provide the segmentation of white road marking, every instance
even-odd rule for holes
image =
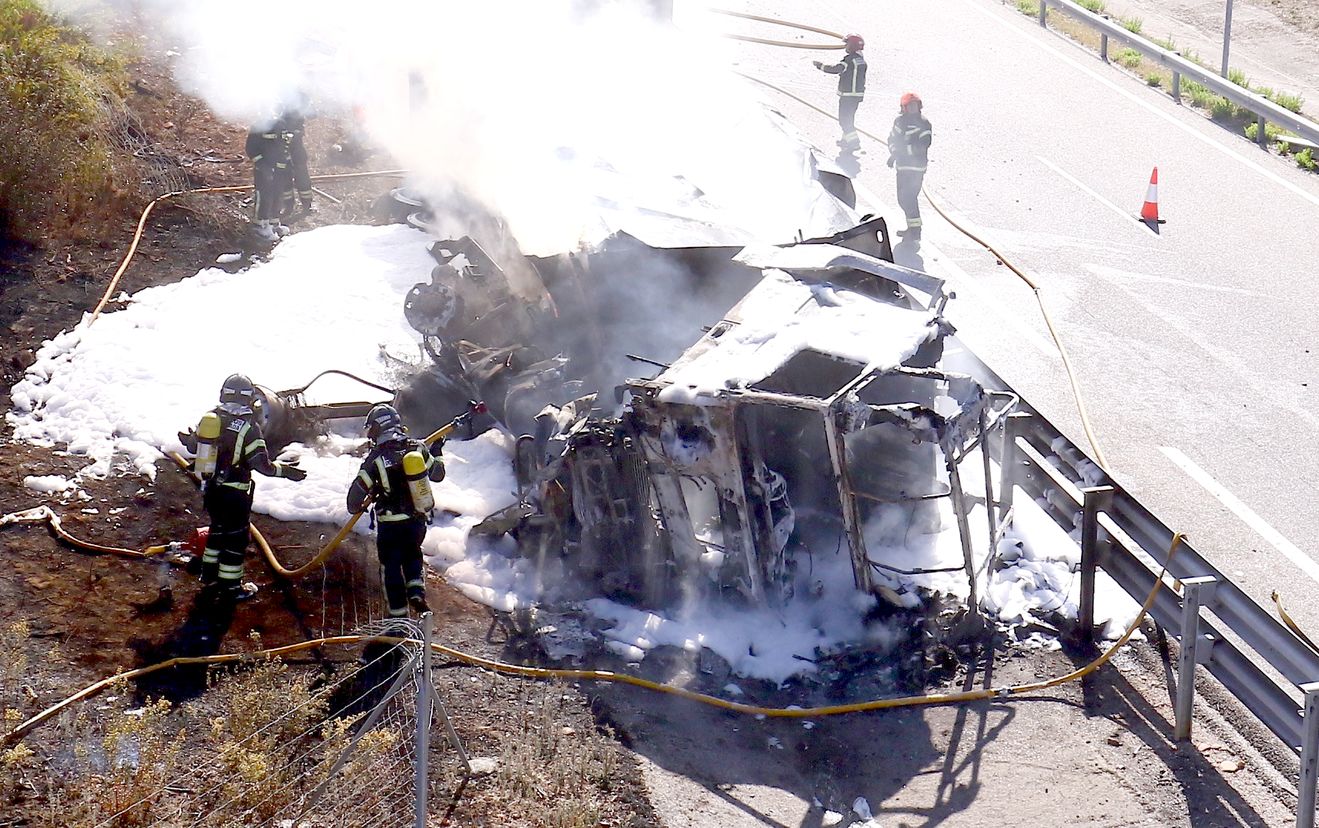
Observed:
[[[1261,298],[1263,294],[1245,289],[1159,276],[1150,274],[1125,271],[1102,265],[1088,263],[1083,266],[1094,275],[1110,280],[1124,280],[1145,281],[1186,287],[1198,291],[1217,291],[1257,298]],[[1154,312],[1151,305],[1150,310]]]
[[[1013,25],[993,11],[982,6],[980,0],[966,0],[966,5],[1006,29],[1108,87],[1112,90],[1176,127],[1204,144],[1237,161],[1316,206],[1319,207],[1319,195],[1312,193],[1268,170],[1234,150],[1171,115],[1161,107],[1137,95],[1087,66]]]
[[[1143,228],[1144,226],[1134,215],[1124,210],[1046,158],[1037,155],[1036,158],[1042,163],[1111,210],[1133,225]],[[1159,235],[1147,231],[1146,235],[1156,239],[1161,239]]]
[[[1163,446],[1159,449],[1176,465],[1222,503],[1253,530],[1312,579],[1319,581],[1319,563],[1291,542],[1180,451],[1174,447]]]

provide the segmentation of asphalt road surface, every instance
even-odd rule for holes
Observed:
[[[1016,11],[1014,5],[984,0],[842,2],[838,0],[753,0],[732,7],[866,36],[871,83],[857,123],[872,134],[887,135],[901,93],[913,89],[924,98],[935,136],[926,188],[936,199],[1038,279],[1077,369],[1095,429],[1115,477],[1261,603],[1277,588],[1302,627],[1319,633],[1319,605],[1313,600],[1319,573],[1319,461],[1314,450],[1319,419],[1319,340],[1314,323],[1319,304],[1319,176],[1308,174],[1161,95]],[[912,262],[950,280],[959,296],[948,313],[971,348],[1080,445],[1085,441],[1062,367],[1029,288],[925,206],[925,243]],[[831,110],[833,80],[810,67],[816,53],[740,43],[737,68]],[[860,178],[862,199],[901,226],[883,146],[869,141]],[[838,126],[791,99],[760,91],[821,147],[833,146]],[[1135,220],[1156,164],[1163,229],[1158,236]],[[728,21],[739,30],[765,37],[795,35],[786,30]]]

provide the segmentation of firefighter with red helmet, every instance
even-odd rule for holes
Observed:
[[[814,60],[813,65],[822,71],[839,76],[837,93],[839,97],[838,119],[842,133],[838,146],[846,151],[855,151],[861,145],[855,123],[856,112],[865,95],[867,66],[863,53],[864,40],[859,34],[848,34],[844,41],[845,54],[840,62],[830,65]]]
[[[906,217],[907,228],[899,234],[919,242],[922,225],[918,201],[928,163],[928,151],[932,141],[931,123],[922,115],[923,103],[917,94],[909,92],[900,97],[900,113],[894,122],[888,140],[889,153],[888,166],[895,168],[897,179],[897,200]]]

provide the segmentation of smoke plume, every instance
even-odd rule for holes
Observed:
[[[693,25],[678,27],[657,19],[648,0],[485,0],[459,3],[428,0],[307,0],[276,3],[253,0],[105,0],[131,9],[161,51],[173,55],[176,80],[237,128],[270,122],[286,107],[310,104],[316,111],[357,118],[370,137],[413,172],[413,185],[440,194],[459,188],[503,216],[526,253],[565,251],[600,237],[600,203],[646,207],[670,198],[677,175],[700,190],[706,201],[727,209],[744,229],[773,241],[789,241],[808,198],[809,173],[786,137],[769,125],[748,84],[730,72],[727,43]],[[59,12],[91,18],[89,0],[47,0]]]

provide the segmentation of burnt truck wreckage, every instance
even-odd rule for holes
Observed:
[[[940,279],[895,264],[884,219],[871,218],[843,231],[781,247],[747,248],[710,227],[698,234],[713,244],[665,247],[619,231],[593,249],[550,257],[516,256],[498,262],[471,236],[437,240],[428,247],[436,263],[429,283],[416,284],[407,295],[403,311],[431,360],[397,395],[406,419],[424,423],[468,399],[484,399],[515,435],[519,501],[472,528],[472,535],[513,535],[519,553],[539,567],[558,560],[593,592],[649,608],[671,606],[696,584],[747,603],[779,605],[806,583],[795,575],[812,550],[848,550],[854,588],[906,608],[918,607],[921,571],[888,562],[873,530],[879,525],[927,534],[955,530],[963,555],[955,569],[969,586],[971,612],[977,605],[971,509],[985,503],[963,490],[964,462],[1015,402],[1013,395],[988,391],[969,376],[939,369],[944,339],[952,330],[941,314],[949,298]],[[643,284],[656,279],[664,284],[652,298],[691,293],[732,308],[702,330],[696,320],[643,357],[624,353],[629,345],[665,323],[666,307],[648,300]],[[396,190],[394,198],[418,229],[438,228],[421,199]],[[983,544],[996,543],[993,510],[988,508]],[[984,463],[973,470],[992,492],[987,454],[978,452]],[[630,376],[639,362],[659,369],[648,379]]]

